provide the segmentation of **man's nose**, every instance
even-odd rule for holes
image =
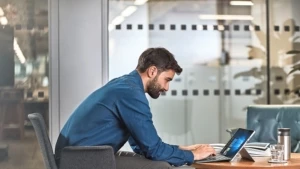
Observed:
[[[165,91],[168,91],[169,89],[169,85],[167,84],[164,88]]]

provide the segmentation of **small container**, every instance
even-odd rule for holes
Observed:
[[[271,144],[270,147],[271,155],[271,159],[268,161],[271,163],[282,163],[287,162],[284,159],[284,145],[280,144]]]
[[[290,128],[278,128],[278,144],[282,144],[284,147],[284,151],[283,156],[284,154],[284,160],[289,160],[291,155],[291,143],[290,132]]]

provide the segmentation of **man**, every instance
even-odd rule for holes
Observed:
[[[60,151],[66,146],[87,146],[108,145],[112,146],[116,154],[117,168],[140,169],[147,166],[147,169],[156,168],[170,168],[170,164],[174,166],[178,166],[186,164],[190,165],[195,160],[199,160],[215,154],[214,149],[208,145],[177,146],[164,143],[158,135],[152,121],[152,114],[150,110],[148,101],[145,95],[146,92],[154,99],[158,98],[161,92],[167,91],[175,73],[180,74],[183,70],[178,64],[173,55],[167,50],[163,48],[149,48],[141,54],[139,58],[137,68],[129,74],[112,80],[102,87],[94,92],[83,101],[71,116],[63,128],[56,144],[56,157],[59,158]],[[128,140],[132,148],[137,155],[132,155],[132,157],[122,156],[122,153],[116,153]]]

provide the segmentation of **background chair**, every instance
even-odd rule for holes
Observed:
[[[273,144],[278,142],[277,137],[277,128],[290,128],[291,136],[291,152],[300,153],[300,105],[256,105],[247,107],[247,129],[255,130],[255,134],[249,142],[265,142]],[[237,129],[226,129],[232,135]]]
[[[112,147],[108,146],[75,146],[73,147],[65,147],[62,151],[60,162],[60,169],[115,169],[116,167],[115,158],[114,153]],[[55,162],[53,151],[47,132],[46,126],[44,120],[41,115],[42,114],[36,113],[27,115],[33,126],[42,152],[45,165],[47,169],[58,169],[58,168]]]

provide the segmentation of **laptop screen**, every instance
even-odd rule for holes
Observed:
[[[241,148],[245,145],[248,140],[254,133],[254,131],[252,130],[243,129],[239,128],[232,137],[222,150],[221,150],[220,154],[221,154],[227,157],[232,158],[238,153]]]

